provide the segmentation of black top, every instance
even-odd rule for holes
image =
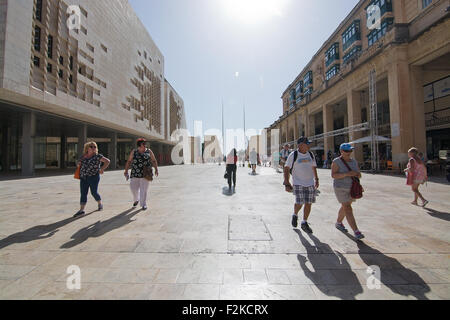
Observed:
[[[91,157],[92,158],[87,158],[83,157],[80,159],[81,165],[80,172],[80,176],[81,178],[85,177],[94,176],[98,174],[101,166],[101,161],[100,161],[103,157],[104,156],[100,154],[96,154]]]
[[[133,156],[133,160],[131,164],[131,178],[143,178],[143,170],[144,166],[151,166],[151,162],[150,149],[145,149],[147,150],[143,153],[139,153],[139,151],[135,149]]]

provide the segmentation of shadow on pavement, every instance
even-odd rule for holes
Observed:
[[[381,252],[369,246],[363,242],[356,240],[351,236],[347,234],[348,237],[356,242],[359,250],[358,253],[363,261],[368,266],[373,266],[371,265],[379,266],[381,270],[381,283],[387,287],[393,292],[400,295],[407,296],[411,295],[420,300],[428,300],[424,293],[430,292],[430,288],[420,276],[415,272],[405,267],[397,260],[391,257],[385,255]]]
[[[430,208],[424,208],[429,212],[427,212],[430,216],[441,219],[446,221],[450,221],[450,213],[445,212],[441,212]]]
[[[94,211],[79,217],[74,217],[68,218],[52,224],[46,225],[41,225],[33,227],[21,232],[16,233],[11,235],[6,238],[0,240],[0,249],[2,249],[16,243],[24,243],[31,242],[37,240],[46,239],[52,237],[60,228],[77,220],[83,218],[92,214],[98,211]]]
[[[223,187],[222,192],[223,195],[229,196],[233,196],[235,193],[235,191],[232,187],[231,192],[229,188],[230,187]]]
[[[133,213],[134,207],[122,213],[107,220],[103,221],[98,221],[91,225],[81,229],[74,234],[73,234],[71,238],[72,240],[64,244],[59,248],[66,249],[74,247],[82,243],[88,239],[92,237],[100,237],[109,232],[122,227],[134,221],[130,219],[143,210],[141,209],[137,210]]]
[[[307,252],[307,258],[298,253],[297,258],[305,274],[316,286],[320,291],[329,296],[335,296],[344,300],[355,300],[356,295],[362,293],[363,289],[355,273],[351,270],[351,266],[346,259],[341,253],[333,251],[329,245],[321,242],[319,239],[312,235],[308,235],[314,244],[314,246],[303,236],[301,230],[295,229],[295,230]],[[328,285],[335,285],[337,284],[347,285],[346,290],[329,290]],[[311,271],[306,265],[307,260],[312,264],[314,271]],[[329,263],[329,269],[325,266]],[[335,272],[336,276],[332,274]]]

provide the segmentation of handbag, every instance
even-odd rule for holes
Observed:
[[[143,171],[143,176],[146,180],[151,181],[153,181],[153,171],[151,166],[144,166]]]
[[[78,165],[76,170],[74,174],[74,179],[78,179],[79,181],[80,177],[80,173],[81,167],[82,166]]]
[[[359,178],[356,177],[352,177],[352,184],[350,192],[350,195],[352,199],[360,199],[363,197],[363,193],[364,191],[362,186],[361,186]],[[344,163],[347,168],[348,168],[349,172],[353,170],[350,167],[342,157],[341,158],[342,162]]]
[[[224,178],[224,179],[228,179],[228,171],[225,171]]]

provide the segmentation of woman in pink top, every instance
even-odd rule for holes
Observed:
[[[226,159],[226,167],[228,178],[228,183],[230,192],[231,190],[231,183],[233,180],[233,187],[235,190],[236,184],[236,180],[237,162],[238,160],[237,153],[236,149],[232,149],[228,155]]]
[[[404,170],[407,175],[407,185],[410,185],[414,194],[414,201],[410,204],[418,205],[417,201],[419,197],[423,203],[423,208],[430,202],[425,199],[419,191],[419,186],[427,181],[427,171],[424,162],[420,159],[418,155],[419,153],[417,148],[412,148],[408,151],[409,161],[407,168]]]

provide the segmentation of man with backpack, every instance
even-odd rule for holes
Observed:
[[[292,225],[295,229],[298,225],[298,214],[304,205],[304,211],[303,220],[301,223],[302,230],[308,233],[313,233],[307,222],[307,220],[310,214],[312,205],[316,200],[316,190],[319,186],[319,180],[317,172],[317,164],[313,153],[309,151],[309,145],[312,143],[305,137],[301,137],[297,142],[299,149],[291,153],[288,158],[284,170],[284,184],[286,192],[293,192],[296,198],[294,209],[294,213],[292,217]],[[293,177],[293,187],[290,182],[290,177],[291,173]]]

